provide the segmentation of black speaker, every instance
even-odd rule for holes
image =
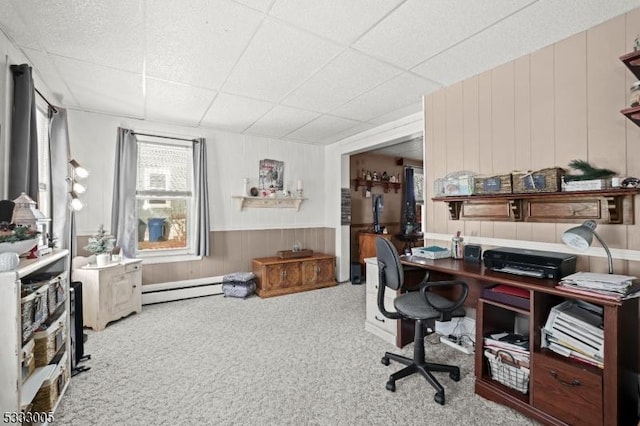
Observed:
[[[350,280],[352,284],[362,284],[362,275],[361,266],[358,262],[354,262],[352,263],[351,264],[351,269]]]
[[[77,364],[91,357],[84,354],[84,344],[87,336],[83,333],[83,316],[82,293],[82,283],[78,281],[71,282],[70,295],[70,309],[71,313],[70,318],[70,331],[72,353],[71,356],[71,362],[72,370],[80,371],[84,371],[88,369],[87,367],[77,367]]]
[[[464,261],[469,262],[476,263],[480,263],[482,258],[482,249],[480,245],[467,244],[464,248]]]

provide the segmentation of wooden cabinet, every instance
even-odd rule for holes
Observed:
[[[365,258],[376,257],[376,252],[375,241],[377,237],[381,237],[390,241],[392,237],[391,234],[379,234],[363,232],[358,233],[358,245],[359,261],[361,265],[365,265]]]
[[[98,331],[104,329],[109,322],[122,318],[132,313],[141,313],[141,260],[126,260],[123,264],[115,263],[101,268],[94,265],[88,265],[74,270],[74,280],[82,282],[83,296],[83,317],[84,325]]]
[[[634,75],[638,79],[640,79],[640,51],[635,51],[624,55],[620,57],[620,59]],[[640,106],[635,106],[633,107],[626,108],[620,111],[624,115],[635,124],[640,126]]]
[[[257,286],[256,293],[261,297],[268,297],[287,294],[336,285],[335,272],[335,257],[317,253],[308,257],[293,259],[284,259],[277,257],[257,258],[252,261],[253,271],[257,278]]]
[[[69,266],[67,250],[54,250],[52,253],[37,259],[22,259],[17,269],[0,273],[0,300],[2,304],[0,311],[0,385],[0,413],[18,413],[30,407],[35,411],[33,418],[38,420],[33,424],[51,422],[53,413],[68,386],[71,368],[71,350],[69,334],[69,291],[68,270]],[[47,311],[47,318],[36,335],[32,333],[29,325],[34,316],[24,310],[21,298],[21,287],[26,283],[43,274],[60,277],[54,299],[59,306]],[[39,343],[35,337],[30,337],[24,345],[23,327],[26,327],[28,336],[49,335]],[[43,352],[46,356],[43,365],[38,365]],[[36,367],[28,366],[30,360],[35,359]],[[47,295],[47,289],[43,294]]]

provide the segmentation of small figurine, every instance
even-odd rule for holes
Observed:
[[[384,181],[389,181],[389,177],[386,171],[385,170],[382,174],[381,180]]]
[[[379,179],[377,171],[374,171],[373,174],[373,179],[374,181],[378,181]]]
[[[396,183],[396,179],[395,175],[391,175],[391,178],[390,176],[389,180],[391,183]]]
[[[370,171],[367,171],[366,176],[366,180],[370,181],[371,179],[372,181],[372,177]]]

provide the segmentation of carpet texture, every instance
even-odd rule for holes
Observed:
[[[416,375],[397,381],[395,394],[384,389],[388,375],[402,367],[393,361],[388,368],[379,361],[386,350],[412,356],[412,344],[400,350],[365,331],[365,287],[346,284],[334,287],[267,299],[252,297],[245,300],[216,296],[145,306],[142,312],[111,324],[101,332],[89,331],[84,353],[92,355],[84,364],[92,369],[74,377],[55,415],[55,425],[172,425],[193,424],[216,425],[474,425],[530,425],[536,423],[513,410],[488,401],[473,394],[473,358],[442,344],[427,344],[427,358],[432,361],[460,365],[462,378],[456,384],[444,373],[435,373],[446,392],[446,406],[433,402],[434,391],[422,377]]]

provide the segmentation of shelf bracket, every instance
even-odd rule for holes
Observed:
[[[450,201],[448,202],[447,203],[451,221],[452,220],[459,220],[462,208],[462,201]]]
[[[524,200],[520,199],[512,199],[514,200],[509,200],[509,204],[511,211],[513,215],[513,220],[518,221],[523,221],[524,219],[523,212],[523,208]]]
[[[623,204],[623,197],[619,196],[614,196],[612,197],[605,197],[609,214],[609,223],[614,224],[622,224],[623,222],[622,212]]]

